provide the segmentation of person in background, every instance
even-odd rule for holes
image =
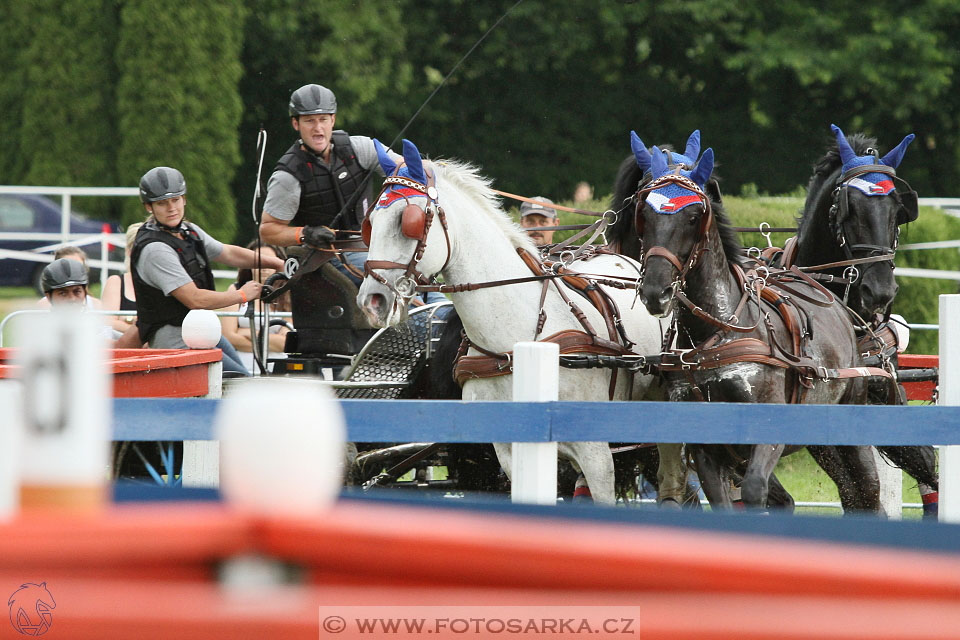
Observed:
[[[88,308],[87,299],[87,288],[89,279],[86,267],[78,260],[67,258],[56,259],[44,268],[41,277],[41,287],[48,302],[48,307],[52,310],[74,307],[84,310]],[[117,340],[122,335],[103,323],[100,334],[103,338],[112,342]]]
[[[257,263],[256,255],[250,249],[218,242],[195,224],[185,220],[186,184],[184,177],[178,170],[168,167],[155,167],[142,176],[140,183],[141,201],[149,216],[137,232],[131,255],[131,273],[136,294],[140,340],[155,348],[186,349],[181,333],[181,323],[191,309],[218,309],[259,298],[262,288],[260,283],[252,280],[235,291],[217,292],[209,260],[215,260],[234,267],[254,267]],[[223,370],[248,375],[230,342],[223,337],[217,345],[223,351]],[[282,269],[284,263],[278,258],[262,257],[261,262],[264,267]]]
[[[592,186],[583,180],[576,185],[573,196],[573,200],[575,204],[580,204],[592,200],[594,196],[594,191]]]
[[[69,259],[80,263],[84,268],[88,275],[89,281],[89,269],[86,264],[87,256],[86,252],[82,248],[71,245],[67,245],[56,250],[53,257],[54,261],[61,259]],[[92,309],[99,309],[101,306],[101,301],[94,297],[90,296],[88,291],[86,295],[85,307]],[[36,307],[41,309],[50,307],[50,300],[46,295],[38,301]]]
[[[531,199],[537,202],[522,202],[520,209],[520,223],[537,246],[550,245],[553,241],[554,231],[545,231],[539,229],[542,227],[549,227],[556,226],[558,222],[558,216],[554,209],[544,205],[552,205],[554,201],[540,196]]]
[[[246,316],[221,316],[222,334],[237,350],[244,365],[251,370],[255,370],[257,366],[254,358],[250,324],[252,320]],[[272,357],[286,357],[284,350],[286,335],[293,328],[288,319],[273,318],[269,330],[269,352]],[[228,291],[236,290],[252,279],[263,283],[277,270],[270,268],[239,269],[236,283],[229,286]],[[270,312],[290,312],[289,291],[270,303]],[[285,253],[282,248],[271,245],[261,245],[260,250],[261,257],[285,259]],[[247,312],[250,302],[234,305],[223,310],[243,313]],[[263,303],[259,298],[256,302],[255,310],[260,313],[263,309]],[[258,243],[254,240],[246,247],[255,250]],[[258,335],[258,340],[262,340],[262,336]],[[266,357],[263,364],[267,366]]]
[[[136,311],[136,296],[131,273],[130,258],[137,232],[143,223],[135,223],[128,226],[125,233],[126,237],[125,258],[125,272],[121,274],[115,274],[108,277],[103,289],[101,299],[101,308],[105,310],[124,311]],[[112,327],[116,330],[125,333],[136,321],[136,316],[108,316]]]

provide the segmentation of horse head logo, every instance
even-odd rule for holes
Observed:
[[[51,610],[55,608],[56,604],[52,595],[44,582],[40,584],[28,583],[24,584],[12,594],[8,602],[11,624],[22,635],[37,636],[45,634],[50,628],[52,621],[52,615]]]

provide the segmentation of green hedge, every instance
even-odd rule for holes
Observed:
[[[764,221],[775,227],[794,227],[804,199],[796,197],[763,197],[749,198],[725,196],[724,201],[727,212],[736,226],[755,226]],[[893,310],[913,323],[938,323],[938,295],[959,292],[955,281],[908,277],[897,277],[900,288]],[[902,228],[900,244],[927,242],[960,238],[960,220],[928,207],[921,207],[918,220]],[[943,270],[960,270],[960,252],[956,249],[908,250],[898,252],[897,261],[898,266]],[[908,353],[938,354],[938,336],[936,331],[914,330],[911,335]],[[581,215],[561,211],[559,224],[581,224],[590,220]],[[743,233],[741,239],[745,246],[766,246],[765,240],[757,233]],[[602,212],[609,202],[608,198],[582,203],[577,207]],[[771,236],[775,245],[782,245],[791,234],[779,233]],[[555,240],[560,241],[575,232],[555,233]],[[512,207],[512,213],[517,216],[517,207]],[[560,202],[565,205],[572,206],[571,202]]]

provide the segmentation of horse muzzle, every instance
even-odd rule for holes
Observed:
[[[659,284],[648,282],[646,278],[641,288],[640,295],[641,300],[649,313],[654,317],[661,318],[668,316],[672,313],[675,299],[675,289],[672,283],[665,287]]]
[[[887,269],[885,265],[877,265],[877,267],[867,270],[863,275],[859,289],[860,301],[862,309],[868,316],[885,313],[895,298],[899,287],[894,279],[892,269]]]
[[[385,327],[395,325],[401,319],[397,307],[397,296],[390,288],[368,276],[362,283],[357,298],[357,303],[371,325],[375,327]]]

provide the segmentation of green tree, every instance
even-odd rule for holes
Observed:
[[[117,139],[114,121],[113,79],[115,75],[113,50],[116,40],[117,3],[106,0],[62,0],[55,10],[37,10],[30,13],[31,36],[22,56],[25,85],[22,101],[22,123],[19,146],[25,157],[24,173],[19,177],[23,183],[33,185],[82,186],[112,186],[117,182],[113,157]],[[118,202],[104,198],[74,203],[77,207],[100,216],[109,215]]]
[[[186,0],[130,0],[122,6],[116,59],[119,70],[117,105],[120,140],[116,156],[118,177],[122,184],[137,185],[140,176],[155,165],[167,165],[180,169],[188,182],[188,217],[219,238],[231,240],[237,222],[231,185],[240,158],[236,131],[242,114],[238,86],[241,70],[240,57],[245,10],[241,0],[211,0],[200,4]],[[124,211],[125,222],[142,219],[143,209],[133,208]]]
[[[0,139],[5,145],[0,157],[0,184],[19,184],[25,172],[28,149],[21,148],[23,125],[23,100],[26,84],[26,55],[28,48],[23,44],[32,41],[33,35],[29,18],[32,8],[28,2],[0,2],[0,22],[4,29],[4,37],[0,39],[0,66],[4,71],[3,80],[0,84],[0,112],[3,116],[0,120]]]
[[[861,4],[837,4],[826,7],[797,0],[773,3],[755,1],[733,3],[726,0],[695,0],[679,6],[681,11],[712,17],[725,44],[724,76],[744,75],[749,86],[749,121],[742,123],[763,134],[767,141],[762,156],[771,165],[791,163],[793,158],[813,160],[830,139],[828,125],[833,121],[849,132],[860,130],[877,137],[882,150],[891,148],[909,131],[919,136],[903,168],[920,193],[956,194],[959,98],[955,70],[958,61],[957,39],[960,35],[960,8],[954,3],[938,0],[904,4],[890,0]],[[753,180],[774,191],[788,190],[791,185],[784,181],[786,173],[781,170],[764,181]]]
[[[245,41],[242,55],[244,74],[240,84],[244,107],[240,136],[244,164],[234,182],[240,226],[237,242],[244,244],[255,235],[251,206],[255,177],[257,133],[262,125],[269,135],[264,161],[264,185],[278,159],[296,138],[287,111],[290,94],[304,84],[319,83],[334,91],[339,102],[336,127],[360,135],[391,137],[396,129],[396,102],[410,89],[411,63],[404,57],[406,26],[402,4],[369,1],[301,3],[291,0],[248,0],[249,13],[245,25]]]

